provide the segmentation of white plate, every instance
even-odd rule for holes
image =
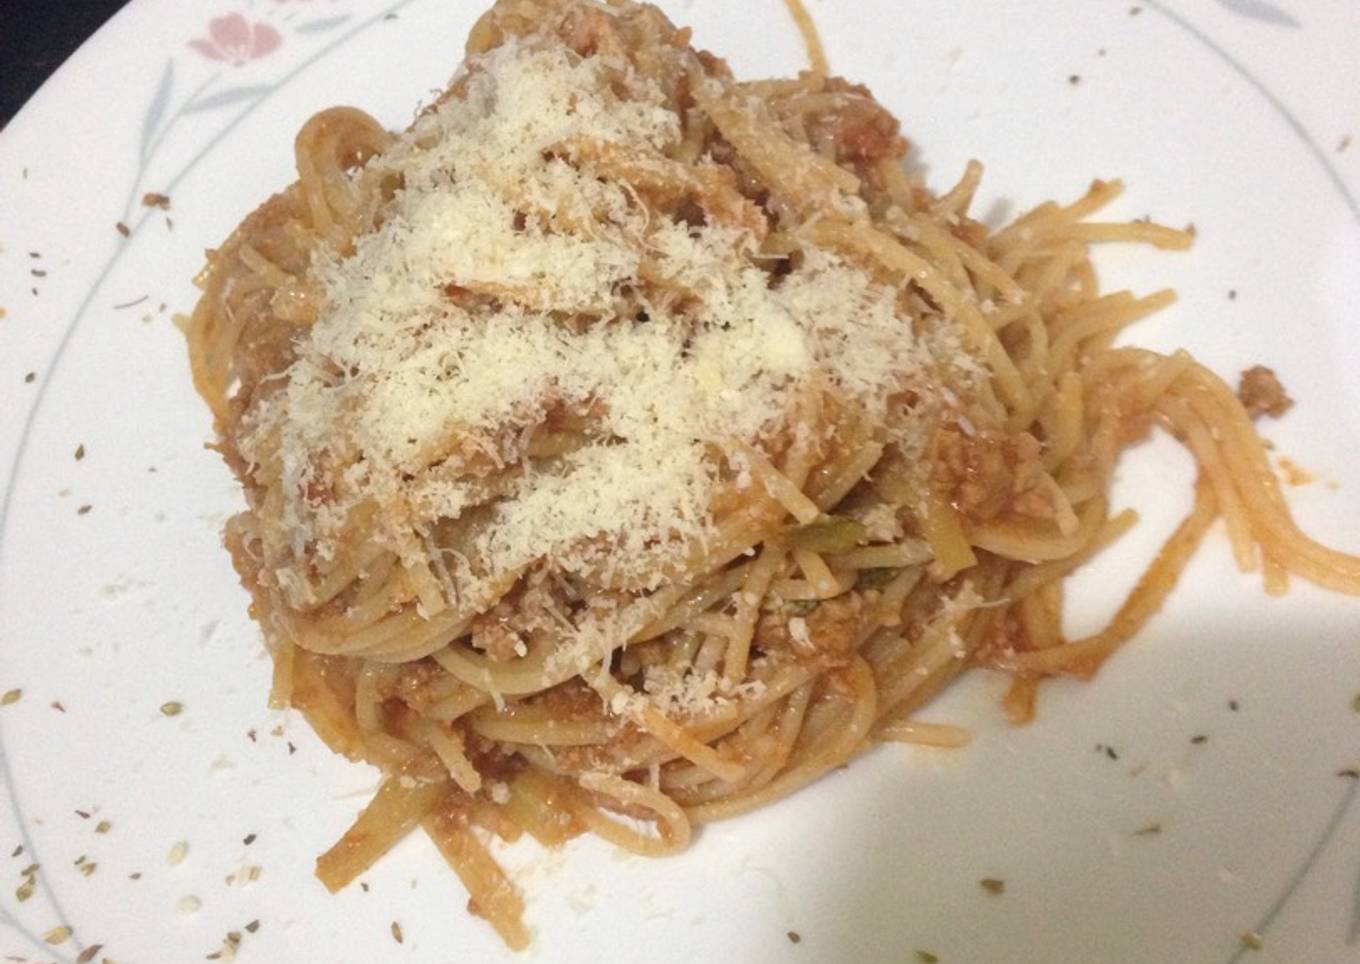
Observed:
[[[0,690],[23,688],[21,700],[1,708],[0,954],[67,962],[95,942],[116,962],[198,961],[245,924],[241,961],[510,960],[426,841],[413,837],[346,893],[330,897],[311,875],[313,858],[347,826],[376,777],[327,753],[300,719],[266,711],[267,662],[218,536],[239,495],[224,466],[200,445],[209,433],[170,314],[190,308],[202,249],[220,240],[254,204],[290,180],[291,136],[310,113],[334,102],[361,105],[395,128],[453,71],[478,3],[410,0],[387,7],[353,0],[135,0],[60,70],[0,137],[0,540]],[[1356,781],[1338,777],[1360,746],[1360,604],[1301,585],[1276,602],[1234,569],[1217,531],[1160,617],[1091,684],[1048,684],[1033,727],[1010,728],[996,704],[1005,681],[979,672],[952,690],[928,714],[975,728],[973,747],[950,755],[887,746],[780,805],[704,831],[686,855],[660,862],[620,858],[599,841],[577,841],[555,856],[518,851],[537,960],[915,961],[918,948],[948,961],[1354,961],[1360,958],[1360,808]],[[984,212],[1079,193],[1091,176],[1124,176],[1131,187],[1113,214],[1196,223],[1200,242],[1186,255],[1115,247],[1100,255],[1106,286],[1178,287],[1182,300],[1131,336],[1157,348],[1184,344],[1228,376],[1259,360],[1273,365],[1300,404],[1266,433],[1321,481],[1290,492],[1304,525],[1336,546],[1360,551],[1360,347],[1360,143],[1359,84],[1360,21],[1348,0],[1089,2],[813,2],[835,68],[868,84],[901,117],[934,186],[945,187],[970,155],[990,163]],[[1074,632],[1107,615],[1189,499],[1190,462],[1164,440],[1127,459],[1116,498],[1147,511],[1135,535],[1074,586]],[[799,42],[778,0],[665,4],[742,75],[792,72],[803,63]],[[21,867],[41,863],[33,897],[17,901]],[[137,203],[153,189],[173,197],[168,215]],[[223,881],[249,865],[263,872],[245,887]],[[54,947],[41,937],[60,924],[75,935]],[[978,886],[985,876],[1006,880],[1000,897]],[[188,857],[171,867],[166,854],[182,839]],[[1239,944],[1253,930],[1264,937],[1259,952]]]

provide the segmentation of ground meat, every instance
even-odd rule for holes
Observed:
[[[842,122],[839,133],[839,145],[849,158],[872,161],[885,157],[899,157],[905,152],[905,141],[898,135],[896,121],[884,111],[864,111],[848,115]]]
[[[514,627],[516,608],[502,601],[490,610],[476,617],[472,623],[471,640],[473,647],[483,651],[492,662],[508,662],[523,654],[526,648],[525,640]]]
[[[1033,648],[1026,632],[1018,611],[1019,606],[1010,606],[993,621],[991,627],[978,651],[975,655],[978,662],[984,665],[997,656],[1027,651]]]
[[[977,521],[987,521],[1019,501],[1033,510],[1038,498],[1025,498],[1041,481],[1040,443],[1028,432],[1009,435],[990,429],[965,433],[958,424],[948,424],[935,433],[931,445],[931,457],[936,483],[942,487],[952,505],[966,516]]]
[[[1016,496],[1009,507],[1015,514],[1037,519],[1052,519],[1057,515],[1052,491],[1048,489],[1032,488]]]
[[[560,635],[562,631],[561,621],[572,608],[564,585],[553,579],[548,565],[540,564],[533,569],[496,605],[476,618],[472,625],[471,642],[474,647],[484,652],[492,661],[505,662],[524,656],[529,646]]]
[[[850,592],[821,602],[809,613],[800,617],[781,612],[765,613],[758,621],[755,632],[755,644],[764,651],[792,651],[799,655],[829,658],[833,663],[843,661],[854,651],[861,638],[868,617],[866,601],[861,593]],[[791,630],[790,619],[802,619],[805,632]]]
[[[615,51],[601,51],[602,42],[611,47],[617,46],[617,39],[611,24],[609,15],[593,7],[573,8],[563,21],[559,34],[566,44],[583,57],[587,57],[600,52],[614,53]]]
[[[409,704],[419,706],[427,702],[426,695],[427,689],[445,676],[441,667],[430,658],[402,664],[393,688],[396,695]]]
[[[815,143],[825,138],[835,145],[836,158],[839,163],[855,166],[870,165],[883,158],[899,158],[907,152],[910,144],[899,134],[899,121],[874,99],[868,88],[832,76],[825,81],[823,92],[843,95],[838,107],[814,117],[808,128]]]
[[[1263,414],[1278,418],[1287,412],[1294,404],[1272,369],[1258,365],[1242,371],[1237,394],[1250,417],[1256,418]]]
[[[550,713],[553,718],[566,721],[587,721],[599,719],[603,713],[601,697],[580,678],[573,678],[559,685],[525,699],[524,704]]]

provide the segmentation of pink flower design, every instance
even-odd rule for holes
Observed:
[[[268,24],[259,22],[250,23],[238,12],[209,21],[209,39],[196,38],[188,42],[190,46],[209,59],[229,62],[238,67],[249,61],[261,58],[276,50],[282,43],[282,37],[276,29]]]

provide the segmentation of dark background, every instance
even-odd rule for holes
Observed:
[[[41,4],[21,4],[20,0],[0,0],[0,128],[7,123],[49,75],[75,51],[77,47],[124,4],[125,0],[49,0]]]

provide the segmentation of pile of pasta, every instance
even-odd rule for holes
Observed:
[[[479,528],[507,489],[593,440],[601,415],[587,404],[539,413],[529,442],[491,467],[475,462],[451,432],[426,461],[484,481],[482,499],[459,514],[421,519],[402,494],[345,505],[330,542],[298,535],[297,519],[318,497],[289,474],[283,434],[261,430],[267,407],[282,405],[305,343],[328,309],[325,277],[388,223],[404,189],[396,138],[360,111],[342,107],[318,113],[297,136],[298,181],[257,209],[208,259],[188,334],[195,384],[214,412],[218,449],[242,482],[250,507],[229,522],[226,539],[274,658],[274,705],[297,707],[333,751],[382,768],[382,788],[316,868],[326,887],[343,888],[416,826],[425,830],[468,889],[470,904],[515,949],[528,944],[521,893],[491,854],[490,842],[528,835],[549,848],[587,831],[640,855],[668,855],[688,846],[695,826],[747,812],[788,795],[885,740],[962,746],[966,731],[917,719],[918,711],[963,670],[983,665],[1013,675],[1005,707],[1016,723],[1032,718],[1039,681],[1057,675],[1089,677],[1157,611],[1216,519],[1223,519],[1241,569],[1262,571],[1267,592],[1283,593],[1289,573],[1342,592],[1360,593],[1360,559],[1322,547],[1295,526],[1251,418],[1230,386],[1189,356],[1114,345],[1120,331],[1173,301],[1174,293],[1101,292],[1089,253],[1096,242],[1135,242],[1182,250],[1192,235],[1156,224],[1094,221],[1122,185],[1098,180],[1072,204],[1044,203],[996,231],[969,215],[983,170],[971,162],[956,185],[938,196],[902,166],[908,147],[894,119],[862,88],[815,68],[790,79],[741,81],[650,5],[572,0],[500,0],[471,31],[465,69],[427,115],[461,97],[495,52],[515,43],[562,51],[571,64],[603,63],[619,98],[641,85],[654,92],[678,134],[646,161],[583,149],[560,156],[627,194],[631,211],[649,226],[726,224],[749,237],[748,260],[775,286],[819,255],[847,264],[889,293],[904,333],[930,350],[875,407],[822,376],[804,379],[775,429],[712,451],[713,489],[701,538],[674,537],[679,555],[643,559],[648,578],[628,579],[542,556],[469,590],[445,559],[484,574]],[[1186,444],[1200,468],[1193,506],[1105,629],[1080,640],[1063,636],[1064,579],[1135,524],[1134,511],[1113,512],[1108,496],[1117,459],[1156,426]],[[671,279],[639,268],[608,317],[562,317],[566,330],[646,323],[644,307],[682,300]],[[449,277],[448,298],[468,311],[501,310],[519,294],[481,290]],[[323,489],[363,460],[351,451],[312,482]]]

